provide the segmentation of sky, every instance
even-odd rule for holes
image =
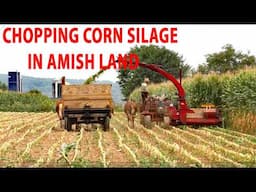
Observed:
[[[85,79],[99,70],[99,55],[102,54],[102,59],[104,66],[108,61],[110,54],[118,55],[127,53],[133,46],[148,45],[151,43],[127,43],[127,40],[131,38],[127,32],[130,27],[145,29],[145,38],[149,39],[152,28],[156,28],[157,33],[162,28],[177,28],[177,37],[174,37],[178,43],[157,43],[153,42],[152,44],[160,46],[164,46],[168,49],[176,52],[183,56],[184,61],[195,69],[200,64],[205,63],[206,55],[212,53],[221,51],[222,47],[227,44],[232,44],[235,50],[256,55],[256,24],[163,24],[147,24],[143,25],[137,24],[119,24],[104,25],[102,24],[81,24],[73,25],[68,24],[50,25],[39,25],[33,24],[29,25],[7,24],[0,24],[0,74],[6,74],[10,71],[19,71],[22,76],[27,76],[58,79],[64,76],[69,79]],[[38,38],[38,42],[33,41],[29,43],[25,43],[22,37],[22,43],[13,42],[9,43],[4,41],[4,37],[11,41],[13,37],[12,32],[8,31],[5,35],[4,32],[9,26],[18,32],[19,27],[23,35],[26,28],[34,29],[38,27],[42,29],[47,28],[66,28],[69,30],[75,27],[79,28],[77,33],[79,40],[76,44],[70,41],[66,43],[53,43],[51,36],[46,44],[42,41],[44,36]],[[95,64],[95,70],[87,69],[72,69],[68,70],[60,69],[47,69],[50,54],[54,54],[56,60],[58,54],[72,54],[76,55],[80,53],[83,54],[94,54]],[[112,37],[110,42],[103,43],[103,39],[98,43],[89,43],[84,41],[83,36],[83,31],[87,28],[98,29],[110,28],[112,33],[114,28],[118,29],[122,28],[122,42],[113,43],[114,39]],[[42,69],[29,69],[28,64],[28,55],[32,53],[37,55],[42,54]],[[116,70],[112,68],[104,72],[97,80],[103,80],[118,81]],[[87,38],[92,41],[92,36],[89,30]],[[73,34],[72,39],[75,33]]]

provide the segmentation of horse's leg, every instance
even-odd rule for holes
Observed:
[[[129,127],[129,115],[126,111],[127,123]]]
[[[130,114],[128,114],[128,126],[132,128],[133,128],[132,125],[133,127],[132,122],[132,115]]]
[[[63,104],[61,102],[59,105],[58,116],[59,114],[59,119],[62,120],[63,118],[62,112],[63,108]]]
[[[132,117],[131,122],[131,127],[134,128],[134,117],[132,115],[131,119]]]

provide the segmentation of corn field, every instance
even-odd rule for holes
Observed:
[[[56,114],[51,112],[38,113],[18,112],[0,112],[0,167],[176,167],[256,167],[256,137],[239,132],[221,128],[203,128],[195,129],[187,127],[179,128],[175,127],[163,128],[156,124],[150,129],[145,128],[139,124],[139,119],[136,118],[135,124],[135,128],[128,127],[127,121],[123,112],[119,112],[115,113],[111,120],[110,131],[104,132],[99,125],[92,127],[86,125],[82,125],[80,130],[68,132],[59,127],[59,121]]]
[[[22,93],[12,92],[2,91],[2,93],[0,89],[0,111],[5,111],[5,112],[9,111],[18,112],[46,112],[53,111],[54,107],[54,101],[46,96],[41,94],[29,93]]]
[[[221,109],[224,120],[224,126],[230,129],[256,135],[256,130],[255,126],[256,122],[256,68],[248,68],[235,72],[231,73],[219,74],[209,74],[207,75],[197,74],[192,77],[186,78],[182,80],[182,85],[185,90],[186,94],[186,100],[189,106],[194,108],[198,108],[203,104],[210,103],[215,105]],[[152,84],[148,86],[148,90],[151,95],[160,95],[164,94],[174,101],[176,100],[175,95],[176,90],[172,82],[168,81],[158,84]],[[140,88],[137,88],[130,96],[134,101],[140,102]]]

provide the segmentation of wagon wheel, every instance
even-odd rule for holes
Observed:
[[[144,124],[146,128],[151,128],[152,124],[151,120],[151,116],[150,115],[146,115],[145,117],[144,115]]]
[[[65,117],[64,120],[64,127],[67,131],[71,131],[72,127],[72,124],[69,118],[67,117]]]
[[[170,117],[168,116],[164,116],[163,119],[163,124],[164,128],[168,128],[170,125]]]
[[[110,129],[110,118],[107,116],[104,121],[103,126],[103,130],[105,131],[109,131]]]

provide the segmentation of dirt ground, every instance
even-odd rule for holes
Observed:
[[[107,167],[255,167],[256,143],[256,137],[240,133],[219,128],[205,128],[193,129],[188,127],[183,129],[175,127],[165,128],[155,125],[150,129],[145,128],[136,121],[134,128],[127,127],[127,121],[123,113],[117,113],[112,117],[110,125],[111,129],[107,132],[103,131],[100,125],[81,125],[80,129],[68,132],[60,128],[59,121],[55,113],[22,113],[0,112],[0,167]],[[16,120],[11,119],[15,114]]]

